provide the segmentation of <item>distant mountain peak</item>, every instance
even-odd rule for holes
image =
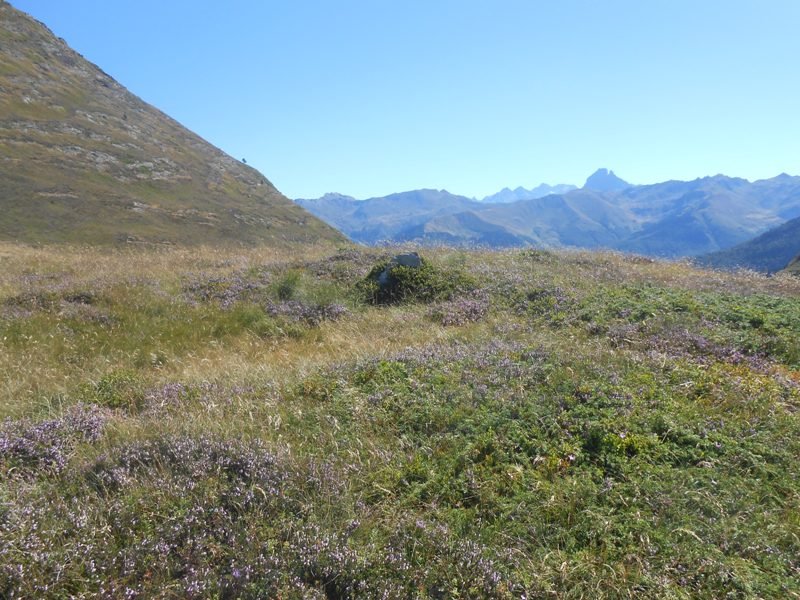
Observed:
[[[530,190],[520,186],[512,190],[508,187],[503,188],[501,191],[486,197],[481,200],[486,203],[508,203],[539,198],[552,194],[564,194],[577,188],[573,185],[565,184],[561,184],[551,185],[543,183]]]
[[[346,200],[355,200],[354,197],[335,192],[328,192],[321,197],[316,200],[323,201]]]
[[[631,187],[632,185],[615,175],[613,171],[605,168],[600,168],[588,177],[582,189],[584,189],[601,192],[619,191]]]

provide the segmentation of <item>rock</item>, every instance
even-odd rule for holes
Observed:
[[[421,258],[417,252],[411,252],[413,253],[400,254],[395,256],[392,260],[396,265],[409,267],[414,268],[419,268],[422,264]]]
[[[377,281],[379,285],[382,289],[387,287],[390,283],[391,277],[391,271],[398,266],[402,266],[412,268],[420,268],[422,265],[422,260],[417,252],[413,252],[411,253],[401,254],[394,256],[378,276]]]

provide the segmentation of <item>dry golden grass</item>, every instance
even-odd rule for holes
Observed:
[[[64,290],[96,293],[112,306],[111,311],[142,328],[148,327],[148,312],[131,316],[125,313],[134,304],[146,304],[152,297],[182,304],[181,281],[198,274],[211,279],[251,269],[277,270],[323,259],[335,251],[328,245],[298,249],[244,248],[233,251],[210,247],[189,249],[176,247],[107,249],[68,246],[40,248],[4,243],[0,244],[0,308],[20,296]],[[264,338],[247,331],[220,339],[209,339],[182,351],[158,348],[170,356],[167,362],[144,372],[151,382],[174,380],[190,381],[300,378],[324,365],[394,352],[405,347],[439,341],[455,333],[419,318],[423,307],[398,307],[389,309],[373,308],[356,311],[335,323],[324,322],[306,335]],[[34,405],[38,410],[72,394],[83,384],[95,382],[114,370],[129,369],[140,358],[136,349],[120,342],[135,333],[134,328],[97,328],[76,333],[57,306],[45,315],[33,310],[33,316],[5,319],[6,329],[22,329],[13,348],[7,347],[0,336],[0,370],[9,375],[0,382],[0,401],[8,414],[26,412]],[[131,292],[129,286],[143,284],[146,292]],[[179,344],[182,340],[174,339],[165,342]]]
[[[147,344],[144,359],[126,338],[151,325],[147,304],[156,299],[180,318],[201,318],[182,314],[182,282],[198,273],[210,279],[255,270],[275,272],[327,259],[336,251],[329,245],[291,249],[262,248],[220,249],[216,248],[140,247],[109,249],[68,246],[34,247],[0,242],[0,309],[25,294],[71,291],[92,292],[101,297],[113,315],[129,322],[128,328],[78,326],[56,306],[47,313],[4,320],[5,340],[0,337],[0,370],[7,375],[0,382],[0,398],[6,414],[38,410],[74,396],[80,387],[116,370],[139,369],[148,381],[213,381],[301,379],[323,366],[390,354],[407,347],[416,347],[453,338],[490,339],[502,324],[488,320],[465,328],[444,328],[424,318],[425,307],[359,308],[337,322],[326,322],[301,336],[259,336],[247,330],[221,337],[199,336],[195,345],[190,339],[194,325]],[[441,266],[463,268],[496,285],[507,277],[509,286],[566,287],[579,296],[596,291],[598,285],[645,283],[688,290],[747,294],[760,293],[791,297],[800,297],[800,279],[788,275],[768,277],[752,272],[723,273],[697,269],[685,262],[656,261],[614,253],[513,251],[495,252],[441,249],[426,252]],[[147,353],[164,354],[168,360],[142,368]],[[158,332],[151,332],[145,340],[157,338]],[[369,261],[374,254],[363,254],[363,261]],[[202,317],[207,321],[216,317],[216,313]],[[7,341],[13,329],[15,342]],[[137,304],[139,312],[127,314]]]

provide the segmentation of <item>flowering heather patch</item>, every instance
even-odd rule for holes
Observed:
[[[473,293],[460,296],[452,300],[434,305],[429,312],[429,317],[445,326],[459,326],[482,320],[488,314],[490,306],[489,296],[484,292],[477,291]]]
[[[318,304],[294,300],[275,303],[271,302],[267,304],[266,313],[273,317],[282,317],[295,322],[302,322],[311,326],[317,326],[323,321],[335,321],[346,315],[348,311],[346,307],[339,303],[323,304]]]
[[[0,544],[0,589],[8,598],[65,594],[78,579],[86,592],[108,596],[151,597],[167,585],[180,597],[202,597],[405,598],[423,591],[433,598],[450,592],[456,586],[473,592],[467,597],[513,597],[502,563],[495,561],[485,546],[453,534],[447,527],[416,519],[416,525],[399,524],[376,528],[379,538],[363,537],[360,519],[320,524],[316,518],[337,507],[318,504],[331,496],[323,481],[289,467],[258,442],[245,443],[209,437],[159,438],[123,446],[87,465],[81,479],[73,479],[72,486],[88,485],[89,504],[58,495],[47,503],[23,496],[8,506],[0,533],[0,542],[15,536],[23,544]]]
[[[274,572],[261,570],[270,551],[261,548],[258,523],[298,509],[283,497],[289,472],[259,443],[244,444],[216,439],[177,437],[173,439],[159,439],[126,445],[86,466],[82,479],[71,479],[90,504],[76,503],[68,496],[57,496],[45,504],[23,498],[9,506],[0,535],[0,542],[10,534],[24,541],[24,545],[0,545],[0,588],[6,597],[26,597],[43,594],[63,595],[78,578],[95,595],[151,597],[168,583],[172,588],[177,584],[181,597],[220,593],[220,585],[241,593],[248,578],[237,576],[257,572],[260,577],[276,576]],[[139,500],[131,504],[128,494],[141,495]]]
[[[787,298],[754,296],[741,297],[725,293],[694,292],[646,284],[640,285],[623,284],[615,287],[604,287],[585,297],[575,309],[576,317],[586,323],[585,328],[591,335],[605,335],[618,346],[625,344],[641,345],[670,354],[688,354],[699,358],[709,357],[730,362],[750,361],[756,367],[766,359],[790,365],[800,365],[800,309],[797,302]]]
[[[194,302],[215,302],[225,309],[232,307],[237,302],[244,300],[255,301],[266,294],[271,278],[268,272],[263,271],[253,278],[249,277],[243,272],[235,272],[229,275],[219,276],[211,276],[203,274],[192,275],[183,287],[185,297]]]
[[[58,315],[60,318],[73,320],[96,324],[103,326],[110,326],[117,323],[117,319],[106,309],[94,305],[69,301],[64,301],[61,305]]]
[[[46,288],[32,289],[17,295],[6,298],[2,304],[2,315],[8,318],[28,317],[38,312],[60,312],[68,316],[72,313],[78,315],[82,312],[90,314],[101,314],[100,310],[93,305],[98,301],[95,293],[81,290],[77,291],[68,283],[55,283]]]
[[[287,473],[279,467],[276,457],[257,441],[246,444],[207,437],[178,437],[173,439],[159,439],[132,444],[121,448],[114,458],[100,457],[87,472],[91,482],[98,482],[105,488],[113,489],[125,484],[140,476],[149,476],[155,470],[166,476],[198,480],[210,476],[222,476],[231,482],[246,485],[259,485],[258,493],[271,497],[280,496],[282,483],[287,479]],[[246,496],[251,502],[255,497],[256,490],[248,490]],[[245,488],[236,487],[237,492]]]
[[[493,340],[479,346],[458,342],[443,344],[433,344],[407,348],[383,358],[374,358],[361,361],[352,366],[342,365],[335,366],[332,371],[339,373],[354,374],[356,381],[381,381],[387,375],[391,376],[396,373],[423,372],[436,373],[440,371],[449,376],[459,376],[467,380],[473,373],[491,381],[523,377],[529,370],[536,371],[550,357],[547,353],[538,349],[529,347],[521,343],[502,340]],[[403,367],[398,372],[396,366]]]
[[[552,323],[558,323],[562,321],[565,315],[574,303],[569,294],[560,286],[531,289],[521,294],[516,293],[516,312],[521,315],[543,318]]]
[[[233,398],[249,396],[255,393],[255,387],[243,385],[226,386],[213,382],[202,382],[198,384],[191,384],[173,381],[145,391],[143,395],[146,413],[152,414],[167,409],[179,409],[190,403],[196,402],[201,405],[216,404],[229,404]]]
[[[68,409],[66,413],[59,418],[35,422],[27,420],[7,420],[0,425],[0,476],[10,476],[20,474],[35,474],[39,472],[58,473],[64,470],[76,445],[82,442],[95,442],[101,437],[107,416],[97,406],[79,404]]]
[[[305,263],[304,266],[307,271],[319,278],[348,283],[351,283],[365,277],[377,260],[388,260],[389,256],[385,253],[379,253],[363,249],[342,250],[323,259]]]
[[[691,358],[705,364],[709,364],[714,361],[721,361],[736,364],[745,363],[755,370],[762,372],[766,370],[770,362],[766,357],[745,352],[742,347],[719,343],[700,333],[684,328],[669,328],[646,337],[645,343],[650,352],[659,352],[671,358]]]

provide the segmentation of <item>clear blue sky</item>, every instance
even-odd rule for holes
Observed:
[[[634,184],[721,174],[756,179],[800,171],[800,0],[229,0],[11,0],[13,5],[33,15],[129,89],[235,157],[245,158],[289,197],[315,197],[332,190],[361,198],[424,187],[481,197],[507,186],[531,187],[541,182],[581,184],[597,167],[607,167]]]

